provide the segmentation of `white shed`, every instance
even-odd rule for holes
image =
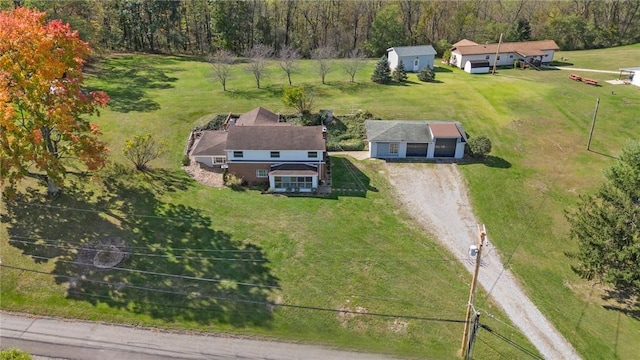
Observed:
[[[387,57],[390,65],[390,69],[393,70],[397,67],[400,61],[402,61],[406,71],[411,72],[418,72],[428,65],[432,69],[434,66],[434,60],[437,53],[433,46],[429,45],[422,46],[394,47],[387,49]]]
[[[490,66],[489,61],[485,60],[469,60],[465,62],[464,71],[471,74],[482,74],[489,73],[490,69]]]
[[[629,81],[629,84],[640,87],[640,67],[631,67],[629,68],[622,68],[620,69],[621,73],[621,77],[623,73],[625,73],[626,79],[624,79]]]

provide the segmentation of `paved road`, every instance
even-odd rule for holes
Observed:
[[[19,348],[34,354],[58,359],[145,360],[220,359],[249,359],[291,360],[298,359],[313,360],[372,359],[394,359],[379,355],[344,351],[318,346],[215,336],[181,334],[164,332],[156,330],[81,321],[41,317],[32,317],[0,312],[0,348]]]

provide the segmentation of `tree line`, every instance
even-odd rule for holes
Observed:
[[[310,58],[316,49],[329,48],[338,56],[345,56],[357,48],[372,57],[380,57],[388,47],[430,44],[441,54],[454,43],[464,38],[480,43],[497,42],[502,33],[504,42],[553,38],[563,50],[609,47],[640,42],[640,0],[622,0],[600,1],[596,0],[550,1],[524,0],[438,0],[430,1],[408,0],[389,1],[385,0],[310,0],[306,1],[290,0],[166,0],[0,0],[0,9],[7,10],[17,7],[25,7],[45,11],[49,19],[59,19],[68,23],[97,51],[128,51],[176,54],[209,54],[224,49],[240,56],[261,43],[277,52],[284,48],[295,48],[304,58]]]

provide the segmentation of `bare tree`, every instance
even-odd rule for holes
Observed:
[[[365,65],[365,58],[366,60],[365,54],[361,51],[357,49],[353,49],[348,53],[346,58],[342,61],[342,66],[344,70],[350,77],[350,82],[354,82],[354,78],[358,71],[362,69]]]
[[[214,53],[208,56],[208,60],[211,64],[213,69],[213,74],[218,80],[223,87],[223,91],[226,91],[226,84],[228,79],[230,79],[231,67],[235,62],[237,58],[234,54],[229,51],[225,50],[219,50]]]
[[[286,45],[279,51],[278,56],[280,63],[281,68],[287,75],[290,87],[292,85],[291,76],[296,70],[297,61],[302,57],[298,51],[298,50],[288,45]]]
[[[335,57],[335,52],[331,47],[326,46],[320,47],[313,50],[311,55],[312,59],[316,60],[316,69],[318,73],[322,79],[322,84],[325,84],[325,78],[328,73],[332,71],[332,61]]]
[[[267,45],[261,44],[257,44],[247,51],[245,55],[250,61],[247,67],[247,71],[253,74],[256,80],[257,88],[260,89],[260,81],[267,72],[267,64],[269,59],[273,53],[273,49]]]

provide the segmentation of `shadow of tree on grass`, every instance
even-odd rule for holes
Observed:
[[[168,76],[167,73],[181,70],[165,67],[177,61],[170,57],[141,56],[137,55],[123,55],[114,57],[93,65],[86,72],[101,79],[101,89],[91,88],[87,90],[103,90],[110,96],[108,107],[114,111],[126,113],[132,111],[152,111],[160,109],[160,105],[148,96],[147,91],[154,89],[170,89],[174,87],[172,83],[178,78]]]
[[[100,303],[129,312],[144,314],[166,321],[193,321],[201,324],[220,323],[242,326],[250,325],[268,326],[272,318],[269,297],[278,287],[278,279],[271,274],[262,249],[257,246],[232,239],[228,233],[214,229],[212,219],[200,210],[189,206],[164,202],[158,199],[162,185],[153,183],[163,183],[173,175],[166,171],[154,180],[143,174],[127,177],[111,174],[102,180],[103,191],[98,194],[79,185],[69,188],[53,203],[43,202],[40,194],[26,193],[8,204],[6,219],[11,244],[37,261],[56,263],[52,272],[57,282],[67,284],[69,298],[88,302],[96,305]],[[121,251],[122,261],[102,269],[94,259],[106,252]],[[172,178],[173,184],[164,190],[188,188],[189,179]],[[114,238],[123,244],[117,248],[104,246],[113,243]]]

